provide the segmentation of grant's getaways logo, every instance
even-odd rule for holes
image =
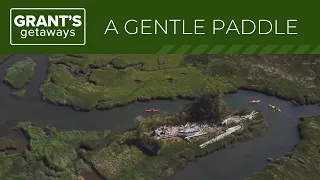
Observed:
[[[11,8],[10,11],[10,44],[13,45],[85,45],[86,41],[86,12],[84,8]]]

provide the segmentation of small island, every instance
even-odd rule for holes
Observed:
[[[26,94],[27,90],[25,89],[21,89],[23,90],[16,91],[11,94],[15,96],[18,97],[22,97]]]
[[[36,64],[31,58],[27,58],[22,61],[18,62],[14,64],[9,68],[7,70],[5,74],[4,82],[8,84],[12,87],[16,89],[21,89],[31,81],[35,74],[35,70]]]
[[[138,117],[136,127],[120,134],[115,134],[108,131],[97,132],[83,131],[71,131],[61,132],[52,127],[41,128],[27,122],[19,122],[17,127],[28,140],[28,148],[16,155],[10,156],[0,153],[0,175],[0,179],[5,180],[15,177],[26,177],[30,179],[40,177],[45,180],[51,177],[57,180],[91,179],[85,177],[93,174],[100,179],[121,180],[130,179],[134,180],[160,179],[171,175],[187,162],[206,155],[224,147],[236,141],[258,136],[268,127],[261,111],[245,109],[231,112],[225,102],[221,93],[213,95],[202,95],[194,102],[187,106],[186,110],[170,115],[156,115],[148,118]],[[5,140],[3,146],[7,147],[10,140]],[[15,173],[11,173],[17,168],[22,170]]]

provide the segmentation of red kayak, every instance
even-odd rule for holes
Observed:
[[[155,109],[149,109],[145,110],[145,112],[159,112],[161,110]]]

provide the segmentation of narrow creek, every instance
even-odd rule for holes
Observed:
[[[264,168],[267,164],[266,159],[270,157],[275,159],[282,156],[292,149],[298,140],[298,135],[297,126],[299,122],[299,118],[303,116],[320,115],[320,107],[315,105],[303,106],[295,106],[291,102],[285,101],[259,93],[244,91],[239,91],[236,93],[227,95],[226,100],[232,109],[249,108],[254,108],[264,111],[267,121],[268,127],[261,137],[260,137],[237,143],[226,148],[187,164],[185,168],[178,171],[169,179],[180,180],[198,179],[205,180],[242,180],[256,172]],[[72,108],[55,105],[42,101],[39,91],[40,86],[46,78],[48,63],[48,55],[43,55],[34,54],[30,55],[14,55],[0,66],[0,79],[3,80],[5,70],[14,63],[21,60],[25,57],[30,57],[36,61],[36,75],[32,82],[27,86],[27,95],[21,99],[14,98],[11,94],[13,90],[5,84],[0,83],[0,123],[7,122],[30,121],[38,125],[43,126],[49,124],[56,127],[60,130],[96,130],[109,129],[113,131],[123,131],[135,125],[135,117],[140,115],[147,116],[143,109],[154,108],[159,108],[165,113],[171,113],[179,110],[190,101],[184,100],[167,101],[163,100],[156,100],[149,102],[144,102],[131,104],[125,107],[113,108],[106,111],[93,110],[89,112],[80,112],[72,109]],[[280,108],[283,112],[275,112],[267,106],[269,104],[274,104]],[[262,103],[255,105],[248,104],[249,99],[260,99]]]

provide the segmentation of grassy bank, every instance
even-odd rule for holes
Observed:
[[[40,90],[44,99],[56,104],[69,105],[80,109],[89,110],[95,108],[105,109],[139,100],[149,100],[155,98],[194,97],[203,91],[212,92],[219,90],[225,93],[234,91],[239,88],[253,90],[280,97],[284,99],[294,100],[300,104],[320,102],[320,63],[316,55],[309,56],[287,55],[166,55],[117,55],[113,54],[105,55],[78,55],[50,55],[50,67],[47,82],[42,85]]]
[[[32,180],[36,179],[47,180],[75,180],[79,178],[81,173],[84,172],[91,171],[91,168],[78,157],[76,150],[80,147],[89,147],[109,134],[109,132],[90,132],[76,131],[60,132],[51,127],[42,128],[34,126],[30,123],[20,123],[16,126],[22,130],[29,140],[29,148],[27,149],[21,154],[10,156],[0,153],[0,180],[10,180],[14,179],[21,180]]]
[[[14,64],[9,68],[6,70],[4,81],[14,88],[17,89],[23,88],[23,87],[31,81],[35,74],[35,69],[36,63],[30,58],[26,58],[25,60],[18,62]]]
[[[277,179],[286,180],[309,180],[318,179],[320,175],[320,156],[319,152],[320,140],[320,116],[316,117],[311,117],[303,118],[301,123],[299,126],[300,140],[293,150],[283,157],[269,165],[262,171],[247,179],[249,180],[279,180]]]
[[[266,122],[264,121],[262,113],[249,122],[245,124],[244,130],[231,135],[225,139],[212,144],[203,149],[198,146],[222,132],[223,128],[221,131],[212,133],[193,139],[192,138],[192,143],[182,139],[160,140],[156,140],[147,135],[152,128],[167,124],[178,124],[184,121],[179,116],[155,116],[150,119],[144,119],[140,120],[138,125],[135,130],[129,131],[122,135],[116,136],[104,147],[100,151],[88,152],[84,155],[86,160],[92,164],[103,176],[111,180],[127,180],[125,179],[138,180],[157,179],[171,175],[178,169],[184,166],[185,163],[206,155],[226,146],[227,144],[231,144],[235,141],[260,135],[266,127]],[[129,143],[127,143],[137,139],[143,139],[154,144],[159,144],[161,149],[158,155],[151,155],[143,151],[138,147]],[[241,113],[247,113],[248,111]]]
[[[5,151],[9,149],[15,149],[16,147],[16,146],[15,142],[9,139],[5,138],[0,138],[0,151]]]

